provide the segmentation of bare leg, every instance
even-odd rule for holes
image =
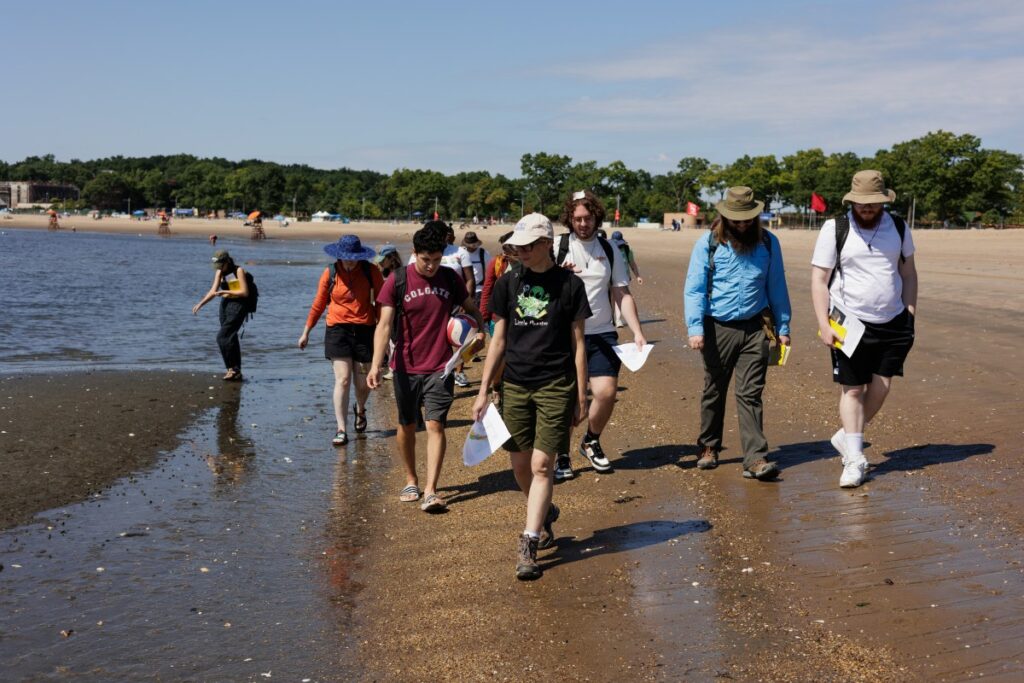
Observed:
[[[530,462],[531,466],[532,481],[529,488],[526,522],[525,530],[539,534],[551,503],[553,487],[553,474],[554,454],[548,454],[534,448]]]
[[[871,383],[867,387],[864,398],[863,404],[865,425],[871,421],[881,408],[885,401],[890,390],[892,378],[873,375]]]
[[[529,498],[530,490],[533,479],[531,460],[531,451],[523,451],[521,452],[510,452],[510,459],[514,476],[521,491]]]
[[[617,377],[602,376],[590,378],[590,384],[592,399],[588,413],[588,427],[592,433],[599,434],[603,431],[609,420],[614,409],[617,389]]]
[[[423,491],[425,496],[436,492],[436,488],[445,455],[446,445],[445,429],[441,422],[434,420],[426,420],[427,438],[427,480]]]
[[[839,412],[845,434],[862,434],[865,422],[864,398],[865,394],[865,385],[857,386],[851,386],[843,385],[839,405]]]
[[[369,396],[370,390],[366,382],[366,377],[368,370],[368,364],[362,363],[357,363],[354,367],[354,376],[355,394],[357,406],[360,412],[364,412],[367,400]]]
[[[338,431],[345,431],[347,411],[353,366],[351,357],[344,359],[336,359],[331,361],[335,379],[333,399]]]
[[[399,453],[405,472],[407,485],[418,485],[416,470],[415,448],[416,444],[416,424],[404,425],[399,424],[397,427],[397,440]]]

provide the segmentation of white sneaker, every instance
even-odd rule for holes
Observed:
[[[845,433],[843,428],[840,428],[830,439],[831,444],[842,457],[842,461],[845,465],[847,458],[847,454],[845,440]]]
[[[465,374],[457,371],[454,375],[454,382],[457,386],[462,387],[468,387],[470,384],[468,379]]]
[[[862,456],[859,458],[853,458],[849,460],[844,459],[844,464],[843,471],[840,478],[840,487],[845,488],[854,488],[860,486],[864,481],[868,468],[868,461]]]

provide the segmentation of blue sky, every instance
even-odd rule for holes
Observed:
[[[9,161],[51,152],[61,159],[182,153],[235,159],[255,158],[327,168],[486,170],[517,176],[522,153],[544,151],[605,164],[615,160],[656,173],[668,172],[682,156],[700,156],[725,164],[745,153],[782,155],[810,147],[866,154],[939,128],[981,136],[984,145],[1024,153],[1024,3],[1014,0],[831,3],[819,2],[403,2],[143,2],[18,2],[5,5],[0,100],[1,159]]]

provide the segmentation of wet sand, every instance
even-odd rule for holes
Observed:
[[[36,514],[90,497],[117,481],[154,463],[160,454],[175,449],[179,436],[199,412],[211,405],[209,388],[215,376],[183,372],[90,372],[0,377],[0,502],[0,530],[28,522]]]
[[[526,585],[513,579],[515,540],[522,528],[524,507],[501,452],[474,469],[460,465],[472,390],[458,391],[441,490],[452,506],[446,515],[430,516],[396,500],[403,478],[394,466],[376,492],[345,501],[352,516],[342,527],[358,530],[358,562],[344,570],[352,586],[363,586],[354,603],[364,680],[520,680],[543,677],[571,680],[969,680],[1015,680],[1024,675],[1021,544],[1024,527],[1014,483],[1020,467],[1022,284],[1018,265],[1024,253],[1024,232],[917,232],[921,295],[917,345],[883,412],[868,431],[872,480],[852,492],[838,489],[839,460],[826,441],[838,423],[825,350],[814,343],[808,284],[813,232],[780,231],[794,306],[794,355],[788,367],[771,371],[766,398],[766,430],[784,474],[776,484],[751,482],[740,477],[734,411],[729,405],[723,466],[710,473],[693,468],[701,379],[700,358],[682,342],[681,288],[690,249],[697,234],[630,230],[646,284],[636,288],[648,338],[658,345],[647,366],[636,375],[624,374],[619,406],[602,440],[617,469],[600,477],[588,468],[556,488],[558,548],[541,554],[545,576]],[[329,226],[328,240],[347,230],[371,239],[408,240],[416,226],[354,226]],[[501,230],[493,228],[482,235],[489,248]]]
[[[793,359],[788,367],[771,371],[766,398],[766,430],[784,474],[777,483],[757,483],[740,477],[735,413],[730,400],[723,465],[711,473],[694,468],[701,376],[700,358],[682,344],[681,285],[695,233],[662,234],[628,232],[647,282],[637,291],[648,337],[658,345],[647,366],[636,375],[624,374],[617,411],[602,441],[617,470],[599,477],[587,466],[576,479],[556,486],[555,499],[562,508],[557,549],[540,553],[546,575],[536,583],[518,583],[513,576],[515,541],[522,528],[524,507],[501,452],[474,469],[460,464],[471,390],[459,391],[441,490],[451,503],[448,514],[432,517],[396,500],[403,481],[396,469],[374,521],[378,543],[370,545],[358,576],[366,586],[360,605],[364,665],[375,680],[521,680],[537,677],[576,680],[963,680],[981,676],[1009,681],[1024,675],[1021,551],[1022,526],[1012,474],[1021,467],[1019,318],[1024,281],[1016,267],[1024,249],[1024,233],[921,233],[917,237],[921,290],[917,345],[883,412],[867,431],[873,478],[858,490],[838,489],[839,459],[827,442],[838,422],[826,351],[814,343],[808,284],[814,233],[781,231],[795,313]]]

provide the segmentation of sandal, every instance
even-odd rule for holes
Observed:
[[[227,381],[242,381],[242,375],[240,371],[233,369],[229,369],[222,378],[222,380]]]
[[[348,440],[347,433],[343,430],[338,430],[332,440],[332,445],[337,446],[343,446],[347,444]]]
[[[353,408],[355,416],[354,423],[354,428],[357,433],[362,433],[366,431],[367,427],[367,411],[364,409],[361,413],[355,405]]]
[[[446,511],[447,507],[445,501],[435,494],[431,493],[426,496],[420,506],[422,511],[430,513],[437,513]]]
[[[419,500],[421,493],[417,485],[411,483],[401,490],[399,497],[400,502],[414,502]]]

